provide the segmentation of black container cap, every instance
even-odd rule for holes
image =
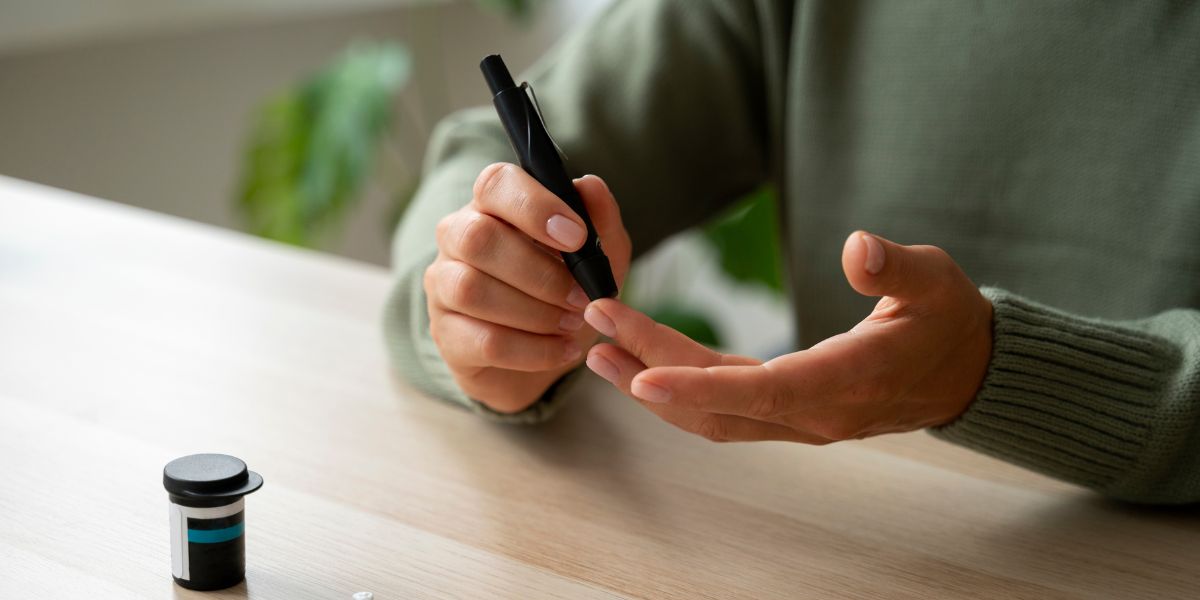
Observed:
[[[242,460],[232,456],[220,454],[195,454],[176,459],[168,463],[163,469],[163,484],[168,492],[178,496],[196,498],[235,498],[254,492],[262,486],[264,480],[258,473],[250,471]]]

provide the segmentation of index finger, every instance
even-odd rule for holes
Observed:
[[[600,333],[612,339],[615,343],[648,366],[679,365],[705,366],[722,364],[722,356],[715,351],[695,341],[678,331],[657,322],[646,315],[616,300],[610,299],[600,299],[590,303],[585,310],[584,319]]]
[[[768,419],[778,416],[784,403],[791,398],[790,391],[783,389],[763,365],[750,366],[732,366],[698,367],[674,366],[650,368],[638,374],[629,385],[632,395],[648,402],[660,403],[683,409],[708,413],[743,416],[759,419]]]
[[[495,163],[485,168],[476,180],[473,191],[473,200],[479,211],[493,216],[513,226],[535,240],[560,251],[575,251],[582,247],[587,235],[587,230],[583,221],[573,209],[518,166],[507,163]]]
[[[853,349],[844,347],[835,350],[827,346],[789,354],[759,365],[694,367],[672,366],[647,369],[634,378],[630,386],[633,396],[698,411],[743,416],[759,419],[778,419],[794,413],[809,412],[834,404],[855,393],[855,387],[870,376],[859,360],[850,360]]]

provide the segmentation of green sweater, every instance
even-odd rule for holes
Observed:
[[[839,263],[847,232],[862,227],[904,244],[936,244],[949,252],[994,303],[994,350],[986,381],[966,414],[934,435],[1120,499],[1157,503],[1200,502],[1200,5],[1176,2],[988,1],[619,0],[593,21],[571,35],[527,74],[574,174],[595,173],[605,178],[618,199],[637,254],[715,214],[765,181],[778,188],[792,299],[802,348],[850,327],[869,312],[874,300],[858,296],[846,283]],[[469,201],[473,179],[487,163],[515,158],[490,106],[454,114],[439,126],[430,150],[424,183],[399,228],[394,249],[396,284],[386,314],[387,337],[397,371],[426,392],[489,413],[458,390],[430,337],[421,274],[435,255],[435,221]],[[546,418],[561,399],[553,391],[523,414],[492,418],[531,423]]]

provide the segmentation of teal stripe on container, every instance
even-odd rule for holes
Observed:
[[[220,543],[234,539],[243,535],[244,531],[244,523],[239,523],[232,526],[220,529],[210,530],[206,530],[188,529],[188,541],[191,543]]]

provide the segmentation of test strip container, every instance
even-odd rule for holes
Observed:
[[[261,487],[264,481],[259,474],[248,470],[243,460],[223,454],[195,454],[173,460],[163,469],[163,483],[168,493],[172,576],[178,585],[193,590],[218,590],[237,585],[245,578],[245,496]]]

